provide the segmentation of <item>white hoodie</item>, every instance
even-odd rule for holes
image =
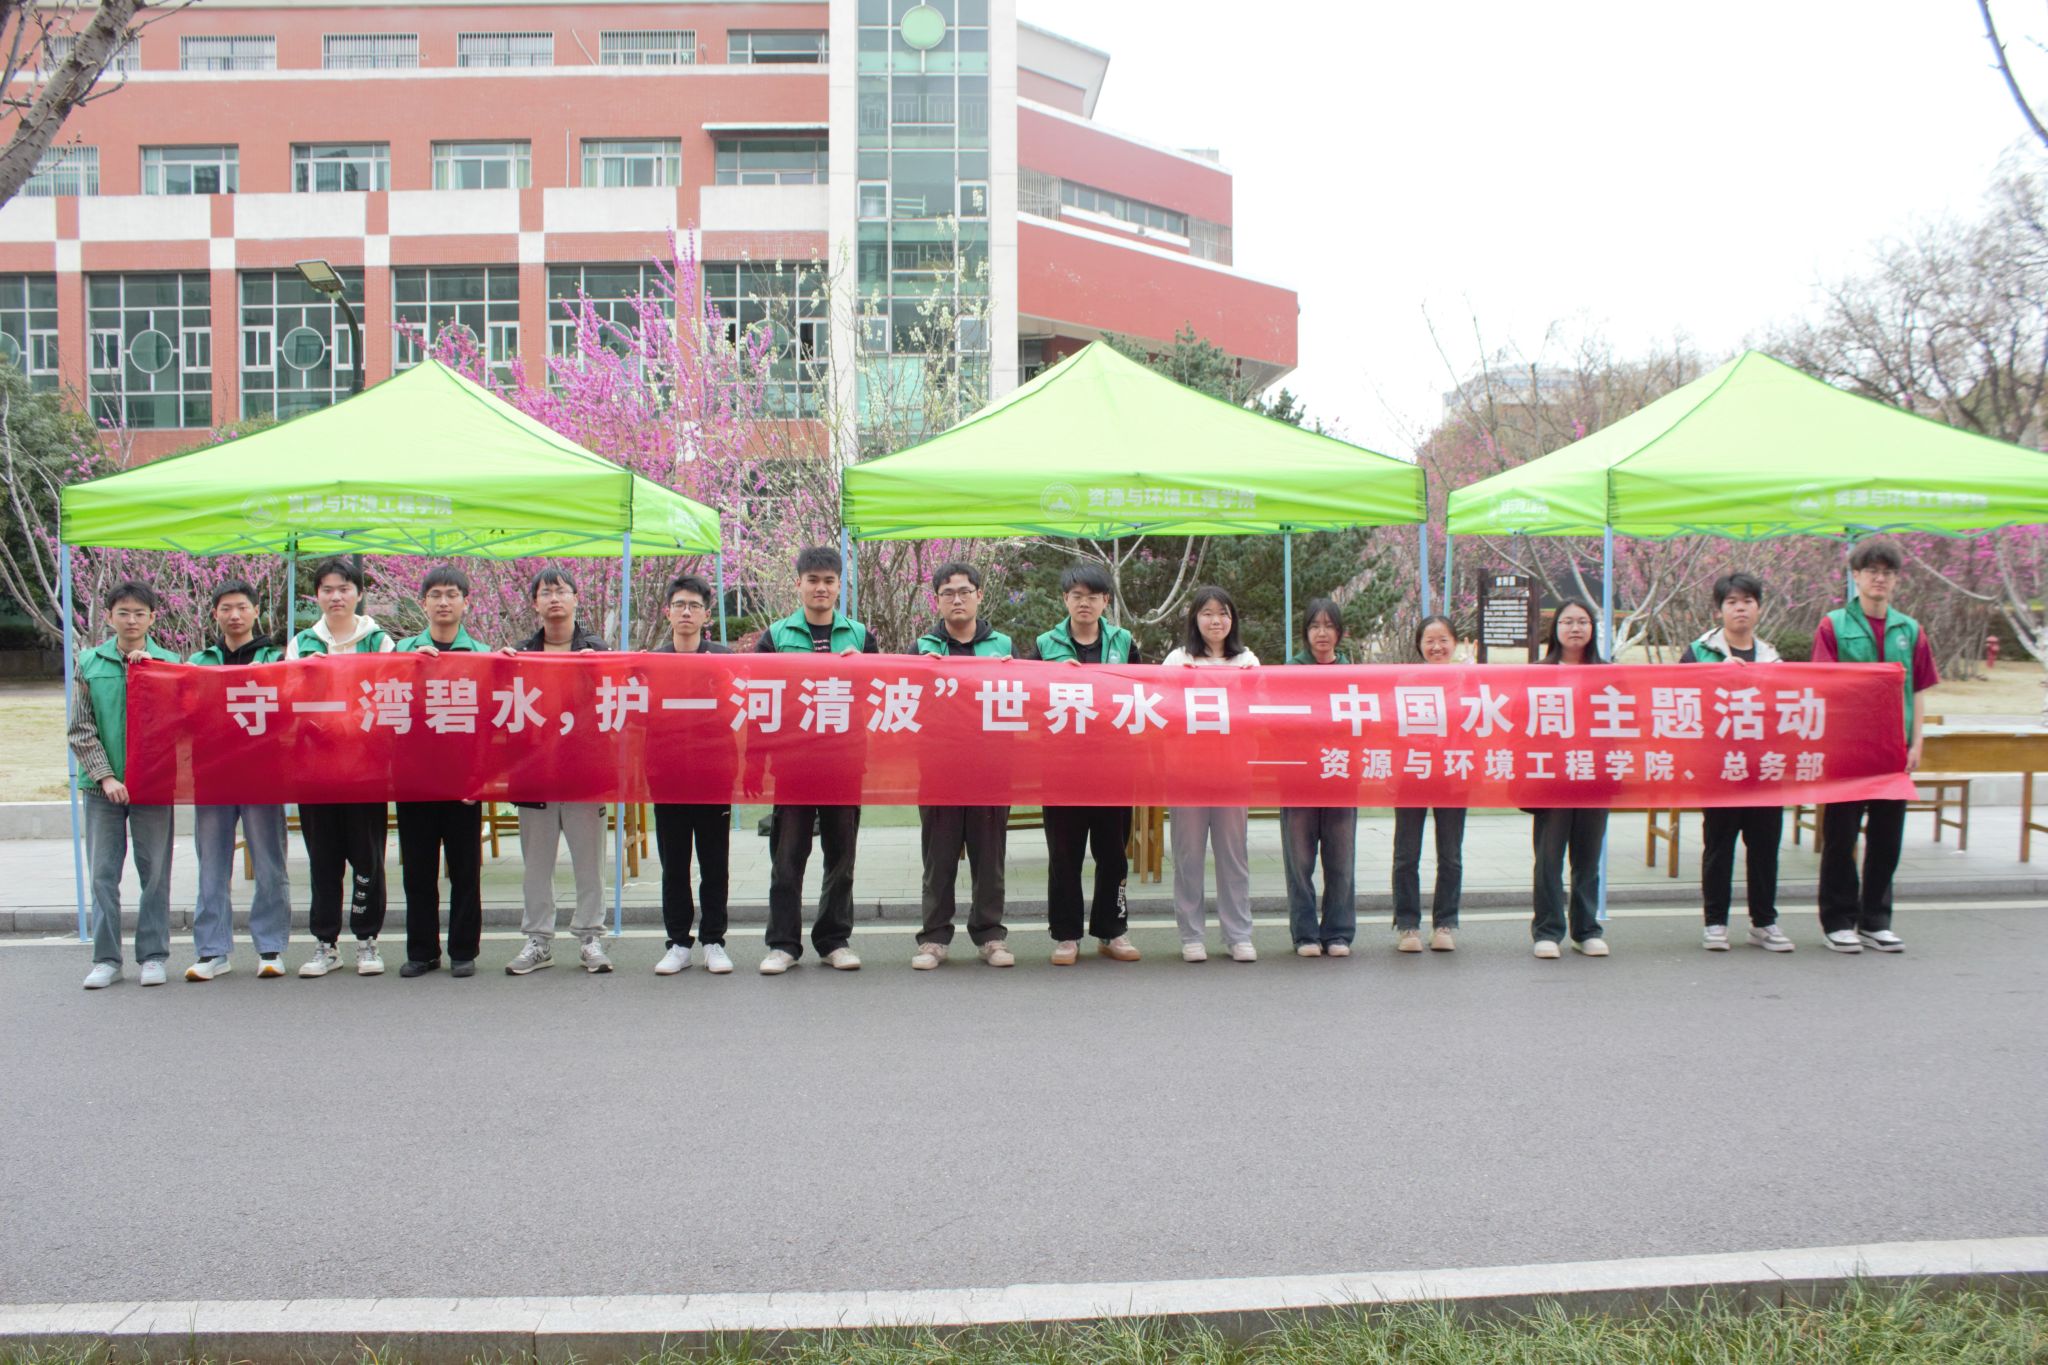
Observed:
[[[329,627],[327,617],[323,612],[312,628],[313,633],[327,644],[329,652],[337,654],[351,652],[354,643],[370,633],[382,629],[374,618],[366,614],[355,617],[356,629],[345,638],[337,639]],[[295,632],[286,650],[285,658],[289,660],[301,658],[298,642],[298,636]],[[392,652],[394,648],[393,638],[386,632],[380,652]]]

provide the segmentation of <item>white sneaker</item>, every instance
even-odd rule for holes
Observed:
[[[383,961],[379,952],[376,938],[358,940],[356,952],[356,971],[358,975],[365,976],[382,975],[385,969]]]
[[[1748,935],[1748,940],[1751,945],[1773,952],[1786,953],[1795,951],[1795,944],[1776,923],[1765,926],[1752,926]]]
[[[1315,958],[1323,956],[1323,949],[1320,943],[1309,942],[1296,945],[1295,951],[1297,956],[1305,958]]]
[[[1603,936],[1573,942],[1574,950],[1587,957],[1605,957],[1609,955],[1609,948]]]
[[[339,965],[338,951],[335,944],[316,941],[312,955],[299,969],[297,975],[302,978],[319,978],[337,970]]]
[[[988,940],[978,948],[979,956],[990,967],[1005,968],[1014,966],[1015,958],[1004,939]]]
[[[706,969],[710,974],[730,974],[733,970],[733,964],[723,944],[703,944],[703,952]]]
[[[1859,954],[1864,946],[1857,931],[1845,929],[1830,932],[1825,935],[1825,944],[1832,951],[1847,954]]]
[[[97,990],[107,988],[121,979],[121,969],[118,964],[105,962],[96,962],[89,971],[83,983],[83,988],[87,990]]]
[[[281,958],[281,954],[265,955],[260,958],[257,973],[258,977],[264,979],[284,977],[285,972]]]
[[[1235,962],[1248,963],[1257,961],[1256,949],[1252,943],[1248,941],[1230,945],[1229,950],[1231,960]]]
[[[776,949],[770,951],[760,963],[759,972],[764,975],[780,975],[796,964],[797,958],[784,950]]]
[[[1184,962],[1193,963],[1207,962],[1208,958],[1205,944],[1198,942],[1184,943],[1181,950]]]
[[[836,970],[845,971],[858,970],[861,966],[861,959],[848,947],[841,947],[824,956],[824,964]]]
[[[1706,951],[1725,952],[1730,950],[1730,940],[1727,925],[1708,925],[1704,927],[1702,945]]]
[[[1337,958],[1343,958],[1351,955],[1352,950],[1350,944],[1339,941],[1325,945],[1323,951],[1325,956]]]
[[[1862,946],[1878,952],[1893,953],[1903,952],[1905,947],[1902,938],[1889,929],[1870,932],[1859,932],[1857,936]]]
[[[1533,954],[1537,959],[1554,960],[1560,958],[1561,954],[1558,942],[1551,940],[1536,940],[1533,947]]]
[[[184,979],[190,982],[204,982],[229,974],[232,970],[231,958],[224,956],[212,958],[201,959],[185,970]]]
[[[918,970],[931,970],[936,968],[948,959],[948,945],[934,942],[918,943],[916,952],[910,961],[912,968]]]
[[[579,953],[581,964],[588,974],[609,974],[614,968],[598,937],[591,937],[582,940]]]
[[[161,959],[140,963],[138,978],[139,984],[143,987],[164,985],[168,977],[165,964]]]
[[[688,946],[680,944],[671,944],[655,969],[655,974],[665,976],[677,974],[689,968],[692,963],[691,951]]]
[[[507,964],[505,971],[508,975],[522,976],[553,965],[551,942],[548,938],[537,935],[529,935],[526,943],[512,961]]]

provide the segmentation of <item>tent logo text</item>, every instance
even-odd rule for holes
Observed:
[[[1073,515],[1079,500],[1079,492],[1073,485],[1065,483],[1052,483],[1043,488],[1040,500],[1041,510],[1048,515],[1059,516]]]
[[[241,510],[246,521],[253,527],[266,528],[276,525],[281,509],[280,500],[273,496],[256,495],[245,499],[241,505]]]

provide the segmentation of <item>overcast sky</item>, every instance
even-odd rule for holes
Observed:
[[[1454,380],[1429,339],[1427,309],[1462,375],[1476,360],[1475,317],[1491,350],[1510,345],[1533,357],[1555,323],[1570,337],[1597,331],[1622,351],[1682,335],[1713,357],[1813,309],[1814,283],[1867,263],[1874,242],[1943,212],[1972,213],[2000,156],[2026,135],[1995,69],[1973,0],[1728,0],[1712,5],[1576,0],[1558,4],[1247,4],[1237,0],[1019,0],[1019,17],[1112,54],[1096,121],[1171,146],[1218,148],[1235,177],[1236,266],[1299,292],[1301,365],[1287,382],[1316,414],[1359,443],[1406,455]],[[2048,37],[2039,3],[2001,0],[2000,23]],[[2031,50],[2023,72],[2048,106],[2048,59]],[[2018,58],[2027,34],[2006,32]]]

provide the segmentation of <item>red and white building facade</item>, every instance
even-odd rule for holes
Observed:
[[[986,296],[984,316],[950,342],[982,358],[996,394],[1105,331],[1163,342],[1188,326],[1269,382],[1296,364],[1295,293],[1231,265],[1232,175],[1212,155],[1153,145],[1094,122],[1108,55],[1016,20],[1014,0],[740,0],[687,3],[431,0],[402,7],[356,0],[210,0],[153,22],[106,80],[117,88],[73,115],[37,177],[0,211],[0,352],[40,387],[73,391],[124,428],[143,459],[195,443],[209,429],[259,415],[289,416],[346,396],[355,360],[341,314],[300,280],[294,263],[319,258],[335,267],[362,317],[363,370],[371,384],[419,358],[399,326],[467,325],[495,362],[538,378],[567,340],[565,299],[619,306],[643,290],[672,233],[689,238],[720,310],[743,319],[778,262],[815,268],[848,298],[805,308],[787,344],[790,412],[808,412],[803,388],[831,358],[904,349],[905,307],[934,286]]]

